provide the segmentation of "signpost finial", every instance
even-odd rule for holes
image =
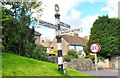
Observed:
[[[59,12],[59,8],[58,4],[55,4],[55,12]]]

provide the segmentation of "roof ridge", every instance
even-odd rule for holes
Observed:
[[[82,37],[78,37],[69,35],[63,35],[63,37],[67,42],[68,44],[75,45],[81,45],[86,46],[86,44],[88,40]]]

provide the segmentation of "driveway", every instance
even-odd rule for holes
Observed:
[[[93,71],[79,71],[90,75],[96,76],[119,76],[118,75],[118,70],[105,69],[101,69],[99,70],[98,71],[98,75],[97,74],[95,70]],[[120,70],[119,71],[120,73]],[[119,75],[120,75],[120,74],[119,73]]]

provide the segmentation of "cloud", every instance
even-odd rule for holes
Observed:
[[[80,37],[88,36],[89,39],[90,31],[91,27],[92,29],[93,24],[97,18],[98,18],[99,14],[97,14],[93,16],[88,16],[80,20],[82,20],[81,28],[82,26],[82,32],[80,33],[79,34]]]
[[[93,3],[98,2],[106,2],[106,7],[101,8],[101,12],[108,11],[109,18],[110,17],[117,17],[118,15],[118,1],[120,1],[120,0],[42,0],[43,2],[43,8],[44,6],[43,15],[39,18],[45,21],[49,22],[53,24],[55,24],[55,19],[54,14],[55,16],[55,10],[54,12],[55,6],[53,6],[57,3],[58,4],[60,8],[60,12],[59,12],[61,16],[60,15],[60,19],[61,21],[71,25],[71,28],[78,28],[82,27],[82,32],[78,35],[82,37],[86,35],[89,36],[90,34],[90,29],[92,26],[95,20],[98,18],[99,14],[98,14],[91,16],[87,16],[84,18],[80,18],[80,17],[82,13],[83,12],[79,12],[81,11],[75,9],[74,7],[83,2],[89,2]],[[50,40],[52,40],[55,36],[55,30],[53,29],[44,30],[44,28],[41,28],[41,32],[43,35],[43,37],[49,36]],[[39,32],[39,29],[38,30]]]
[[[43,0],[42,3],[43,1],[44,10],[43,11],[43,15],[39,18],[42,20],[46,21],[50,23],[55,24],[55,19],[54,14],[55,16],[55,9],[54,11],[55,7],[54,5],[57,3],[58,4],[60,8],[60,12],[59,12],[61,16],[60,15],[60,19],[63,23],[64,22],[68,24],[71,24],[72,26],[76,25],[74,24],[75,22],[77,27],[78,24],[77,23],[79,22],[79,18],[78,15],[79,17],[81,13],[78,11],[74,9],[72,9],[74,6],[78,4],[79,1],[80,3],[80,0],[75,1],[77,0],[58,0],[60,1],[56,0]],[[55,30],[53,29],[49,29],[46,31],[45,32],[44,28],[40,28],[42,29],[36,29],[36,31],[39,31],[40,30],[43,35],[44,38],[47,36],[51,37],[50,38],[51,41],[55,36]],[[68,15],[68,11],[71,11],[71,15]],[[74,23],[73,20],[69,20],[72,19],[74,19]],[[36,13],[35,14],[36,16]]]
[[[89,28],[89,30],[92,26],[95,20],[98,18],[99,14],[97,14],[93,16],[88,16],[83,19],[82,20],[83,24],[82,25],[83,29],[85,26],[85,28]]]
[[[107,2],[105,3],[107,3],[106,7],[101,8],[102,13],[104,11],[108,11],[108,16],[111,18],[117,17],[116,18],[118,17],[118,3],[120,0],[107,0]]]
[[[65,23],[67,23],[71,25],[71,28],[77,28],[81,27],[82,21],[80,18],[81,12],[77,10],[73,9],[72,9],[68,12],[71,12],[67,15],[63,17],[65,18],[63,19]]]
[[[98,18],[99,14],[97,14],[93,16],[87,16],[84,18],[80,18],[80,16],[82,13],[80,11],[73,9],[69,12],[71,13],[67,16],[66,16],[64,21],[68,23],[69,24],[70,22],[71,28],[81,28],[82,26],[82,32],[79,33],[79,36],[82,37],[87,35],[88,37],[90,34],[90,29],[92,26],[95,20]]]

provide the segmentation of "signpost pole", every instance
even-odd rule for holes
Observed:
[[[96,73],[97,77],[98,75],[98,69],[97,58],[97,53],[95,53],[95,61]]]
[[[59,7],[56,3],[55,7],[56,15],[55,13],[56,24],[57,28],[57,32],[56,36],[57,42],[58,56],[58,70],[62,70],[63,72],[63,63],[62,50],[62,43],[61,45],[62,38],[61,33],[60,20],[60,14],[58,13],[59,11]]]
[[[90,46],[90,52],[94,53],[95,57],[95,64],[96,72],[96,76],[98,76],[98,69],[97,58],[97,54],[100,50],[101,49],[99,44],[97,43],[92,43]]]

